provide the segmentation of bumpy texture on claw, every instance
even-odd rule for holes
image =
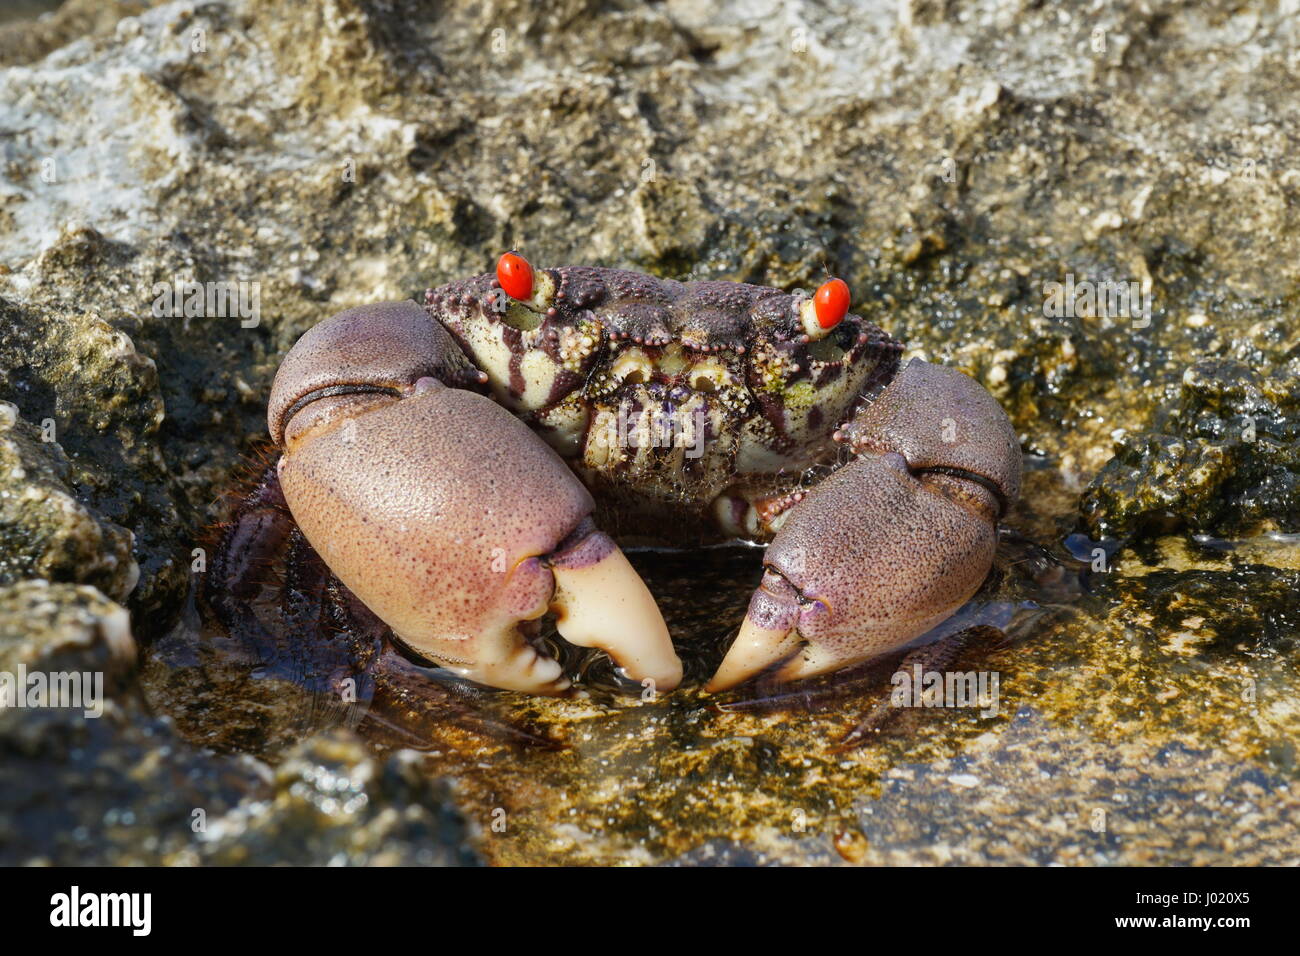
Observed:
[[[682,671],[653,598],[616,546],[589,521],[595,503],[559,457],[519,420],[486,397],[442,384],[433,374],[457,381],[478,381],[448,335],[411,302],[353,310],[312,329],[283,366],[271,402],[272,433],[285,444],[278,471],[284,496],[298,526],[338,578],[410,647],[471,679],[492,686],[544,694],[559,694],[569,686],[557,663],[534,650],[517,625],[556,610],[561,634],[577,644],[605,647],[629,676],[668,691],[679,682]]]
[[[996,521],[1020,491],[1021,457],[1014,432],[1002,409],[982,387],[959,371],[914,361],[843,432],[858,458],[823,481],[792,509],[766,555],[764,580],[754,595],[738,637],[706,689],[715,691],[729,688],[775,665],[778,681],[814,676],[874,658],[905,644],[950,616],[976,592],[990,568],[996,545]]]

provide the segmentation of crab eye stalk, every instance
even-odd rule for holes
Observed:
[[[512,251],[502,255],[498,261],[496,269],[496,277],[502,289],[513,299],[523,301],[532,299],[534,288],[534,275],[532,267],[526,259]]]
[[[821,285],[810,300],[805,300],[803,304],[801,318],[804,329],[810,339],[816,340],[823,337],[840,323],[848,313],[851,298],[848,286],[842,279],[832,278]]]

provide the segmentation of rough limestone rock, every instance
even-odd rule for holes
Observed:
[[[1257,818],[1250,859],[1295,862],[1293,741],[1300,732],[1292,609],[1296,567],[1300,234],[1295,114],[1300,20],[1286,3],[1180,0],[1059,5],[1016,0],[587,2],[356,0],[69,1],[44,19],[0,26],[0,615],[6,640],[77,651],[94,668],[136,648],[103,719],[18,710],[0,716],[0,845],[13,861],[588,862],[943,862],[926,839],[938,807],[975,806],[940,832],[952,862],[1241,862],[1231,842],[1194,841],[1228,812],[1218,803],[1194,808],[1196,778],[1246,790]],[[304,702],[200,622],[191,596],[229,492],[263,452],[265,398],[278,361],[303,331],[341,309],[481,272],[512,245],[540,264],[579,262],[812,289],[829,270],[850,282],[856,308],[929,358],[966,369],[1005,403],[1027,453],[1026,493],[1009,520],[999,573],[974,604],[1010,637],[965,664],[1001,674],[999,715],[917,710],[853,755],[830,750],[862,704],[780,713],[720,712],[691,690],[644,706],[601,699],[502,703],[581,745],[558,756],[459,751],[453,739],[423,756],[375,756],[346,731],[303,722]],[[638,557],[696,674],[718,657],[757,577],[755,556],[716,552],[705,558]],[[1096,838],[1084,808],[1111,798],[1108,772],[1135,806],[1170,805]],[[1012,848],[982,838],[979,796],[1024,826]],[[1025,754],[1056,746],[1062,774],[1040,780]],[[222,283],[230,298],[188,300],[191,284]],[[193,809],[207,808],[208,837],[191,830]],[[1112,760],[1116,724],[1132,747]]]

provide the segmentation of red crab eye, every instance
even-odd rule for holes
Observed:
[[[526,259],[514,252],[507,252],[500,257],[496,269],[496,277],[501,287],[508,295],[517,300],[527,300],[532,298],[534,283],[533,269]]]
[[[830,329],[837,325],[847,314],[850,304],[850,291],[843,279],[833,278],[821,285],[814,296],[814,307],[817,320],[823,329]]]

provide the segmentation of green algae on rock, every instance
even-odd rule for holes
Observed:
[[[51,529],[41,527],[32,504],[13,512],[7,560],[33,570],[45,567],[58,580],[89,580],[144,613],[173,612],[184,586],[177,535],[181,525],[167,464],[157,443],[164,412],[154,360],[138,352],[129,336],[95,312],[64,303],[44,305],[22,304],[0,297],[0,362],[8,422],[24,419],[40,427],[10,427],[7,448],[33,463],[43,454],[49,467],[11,468],[0,476],[8,491],[8,509],[40,500],[95,514],[98,532],[86,523],[53,539]],[[62,270],[47,263],[89,254],[94,267],[111,267],[102,238],[95,231],[71,230],[43,256],[52,283]],[[99,561],[87,560],[77,548],[103,551]],[[109,580],[100,566],[111,563],[117,580]],[[60,486],[68,491],[64,498],[52,497],[51,490]]]

